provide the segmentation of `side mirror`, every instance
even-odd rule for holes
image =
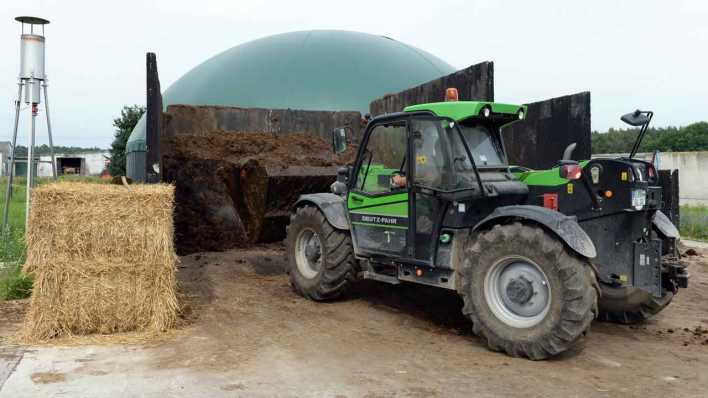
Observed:
[[[335,182],[331,184],[330,188],[331,192],[337,195],[342,195],[346,194],[347,190],[347,186],[346,182],[348,181],[349,176],[351,172],[351,166],[345,166],[337,168],[337,178]]]
[[[631,126],[636,127],[642,126],[649,121],[649,116],[644,112],[639,111],[641,110],[636,110],[636,111],[626,114],[621,117],[621,120]]]
[[[339,167],[337,170],[337,181],[339,181],[345,183],[348,181],[350,173],[351,173],[351,166],[342,166],[344,167]]]
[[[347,148],[347,127],[339,127],[332,130],[332,143],[333,151],[338,154],[345,152]]]

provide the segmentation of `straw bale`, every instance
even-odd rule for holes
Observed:
[[[177,260],[173,244],[173,227],[174,187],[166,184],[123,186],[80,183],[56,183],[41,186],[33,190],[29,228],[27,236],[27,259],[23,270],[34,275],[35,279],[30,308],[25,321],[23,336],[27,341],[39,341],[54,337],[76,334],[109,333],[132,331],[163,331],[173,326],[176,320],[177,309],[175,269]]]

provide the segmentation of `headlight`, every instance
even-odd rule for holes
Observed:
[[[647,195],[646,190],[640,189],[634,189],[631,193],[631,197],[632,207],[636,210],[640,210],[645,206],[646,202],[646,197]]]

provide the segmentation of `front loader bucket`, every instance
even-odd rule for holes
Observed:
[[[255,160],[249,160],[239,168],[234,169],[235,176],[229,185],[234,204],[244,226],[249,242],[271,242],[285,239],[285,229],[289,221],[289,216],[293,205],[302,194],[329,191],[329,187],[336,179],[336,167],[292,166],[276,166],[264,165]]]

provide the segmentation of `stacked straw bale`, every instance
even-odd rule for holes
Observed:
[[[123,186],[80,183],[55,183],[38,187],[32,191],[32,206],[27,237],[27,259],[23,270],[35,277],[30,309],[25,322],[23,336],[26,341],[40,341],[59,336],[96,333],[103,334],[128,331],[163,331],[175,325],[177,308],[175,271],[177,258],[174,252],[173,229],[174,186],[169,185],[135,185],[128,188]]]

